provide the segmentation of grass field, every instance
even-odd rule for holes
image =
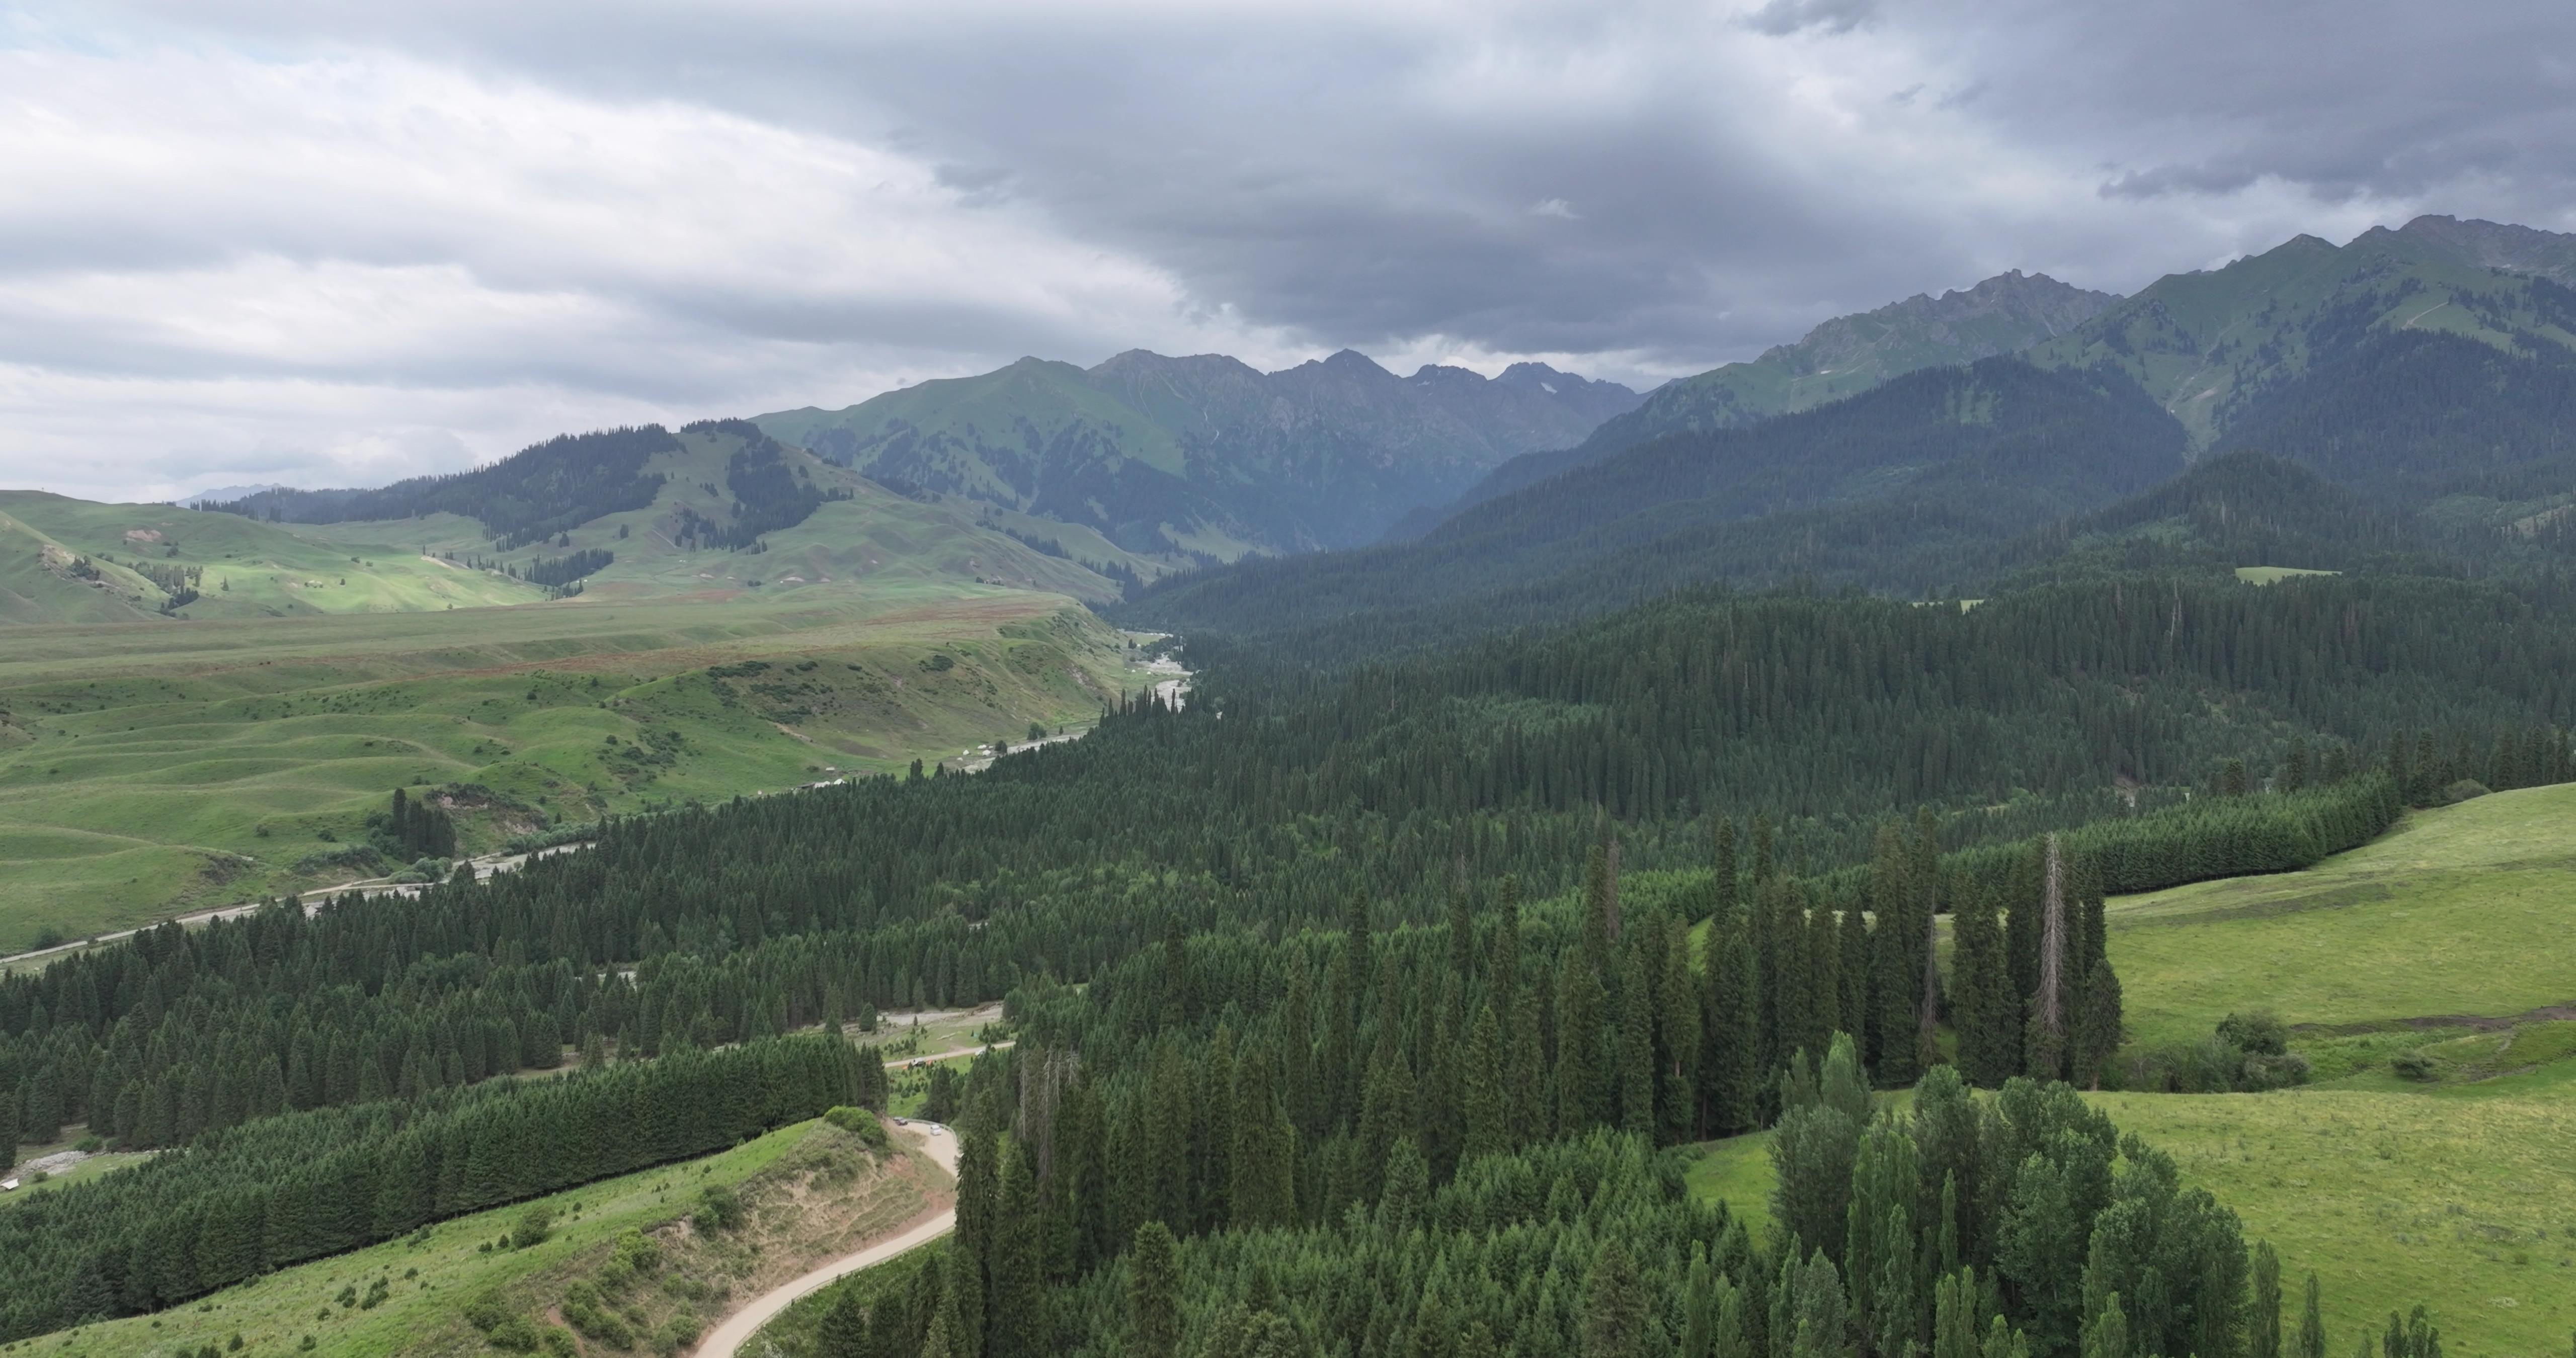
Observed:
[[[2107,910],[2111,957],[2121,977],[2133,1039],[2146,1043],[2197,1039],[2230,1010],[2267,1005],[2293,1025],[2396,1027],[2454,1016],[2501,1018],[2576,1001],[2576,955],[2564,946],[2576,909],[2576,784],[2492,794],[2447,808],[2411,814],[2391,835],[2302,872],[2208,882],[2112,901]]]
[[[1092,722],[1105,697],[1146,686],[1123,639],[1067,597],[1015,588],[914,579],[771,599],[580,599],[504,609],[11,628],[0,661],[0,955],[24,949],[49,932],[72,938],[276,892],[376,876],[391,865],[352,852],[394,787],[450,787],[466,851],[482,851],[523,830],[685,800],[783,788],[849,773],[891,772],[992,740]]]
[[[656,1234],[664,1260],[656,1281],[628,1294],[624,1302],[658,1328],[685,1309],[710,1321],[735,1301],[919,1214],[946,1177],[915,1155],[872,1169],[853,1138],[818,1121],[787,1127],[712,1157],[596,1183],[544,1199],[557,1220],[551,1238],[529,1249],[487,1250],[522,1216],[523,1204],[437,1224],[418,1236],[285,1270],[172,1311],[85,1327],[27,1345],[61,1358],[191,1358],[209,1344],[226,1353],[237,1334],[247,1358],[279,1358],[302,1350],[344,1358],[437,1358],[494,1352],[461,1315],[469,1300],[495,1296],[509,1313],[538,1317],[557,1306],[573,1280],[595,1274],[623,1231]],[[702,1238],[681,1223],[709,1184],[735,1188],[751,1212],[747,1226],[731,1237]],[[341,1301],[364,1293],[378,1278],[387,1281],[387,1297],[370,1308]],[[588,1352],[610,1351],[592,1340]]]
[[[2289,578],[2307,576],[2324,576],[2339,575],[2340,571],[2270,566],[2247,566],[2235,568],[2235,574],[2240,580],[2250,584],[2267,585]]]

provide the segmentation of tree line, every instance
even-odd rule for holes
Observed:
[[[882,1103],[882,1074],[862,1052],[836,1037],[805,1035],[586,1070],[555,1081],[503,1084],[254,1120],[199,1138],[184,1155],[164,1155],[102,1178],[38,1194],[0,1214],[0,1339],[18,1339],[86,1321],[158,1309],[287,1265],[397,1237],[435,1221],[662,1163],[721,1150],[765,1130],[871,1097]]]

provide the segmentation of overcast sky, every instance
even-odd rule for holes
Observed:
[[[0,4],[0,483],[138,499],[233,483],[367,484],[489,460],[559,430],[853,402],[900,383],[980,371],[1029,353],[1090,364],[1125,348],[1232,353],[1267,369],[1355,346],[1401,372],[1437,360],[1493,371],[1522,356],[1640,385],[1753,355],[1827,317],[2021,268],[2119,292],[2310,232],[2335,241],[2427,211],[2576,227],[2576,6],[1917,0],[1418,2],[1411,0],[801,3],[796,0],[443,0],[438,5],[269,0]]]

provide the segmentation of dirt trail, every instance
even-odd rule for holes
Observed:
[[[796,1301],[849,1274],[884,1262],[948,1234],[956,1225],[953,1206],[893,1237],[873,1244],[817,1268],[758,1297],[717,1326],[693,1351],[698,1358],[734,1358],[758,1330]],[[921,1151],[953,1178],[956,1172],[959,1150],[956,1136],[944,1126],[916,1122],[894,1131],[919,1139]]]

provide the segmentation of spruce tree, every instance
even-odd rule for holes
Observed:
[[[1636,939],[1643,935],[1643,930],[1630,930],[1630,945],[1622,948],[1618,970],[1619,986],[1614,1000],[1618,1010],[1618,1027],[1613,1040],[1616,1065],[1616,1100],[1620,1129],[1652,1140],[1660,1117],[1660,1084],[1655,1063],[1652,996]]]
[[[1689,929],[1682,918],[1662,918],[1652,960],[1656,969],[1652,990],[1657,1094],[1657,1140],[1665,1145],[1693,1139],[1699,1122],[1698,1101],[1700,1055],[1706,1029],[1700,987],[1690,963]]]
[[[2099,1090],[2103,1072],[2109,1067],[2120,1046],[2124,1030],[2122,991],[2117,976],[2106,959],[2095,963],[2082,988],[2084,1010],[2078,1015],[2072,1053],[2072,1080],[2090,1089]]]
[[[1755,1122],[1755,1059],[1758,1048],[1752,999],[1753,972],[1745,947],[1744,923],[1739,913],[1712,918],[1703,961],[1702,1011],[1705,1025],[1699,1060],[1703,1130],[1706,1135],[1727,1135],[1750,1128]]]
[[[1014,1142],[1003,1177],[1001,1198],[990,1248],[990,1286],[983,1353],[990,1358],[1040,1358],[1054,1349],[1043,1322],[1049,1310],[1044,1303],[1038,1202],[1033,1157],[1026,1142]]]
[[[1129,1351],[1139,1358],[1177,1358],[1181,1337],[1180,1295],[1181,1283],[1175,1238],[1163,1223],[1156,1221],[1139,1226],[1127,1257],[1128,1279],[1127,1305],[1130,1337]]]
[[[1465,1131],[1463,1159],[1470,1160],[1507,1151],[1512,1146],[1511,1121],[1505,1103],[1502,1040],[1492,1005],[1480,1006],[1470,1032],[1462,1091]]]
[[[1583,1358],[1637,1358],[1644,1353],[1649,1321],[1649,1301],[1633,1257],[1624,1243],[1614,1238],[1600,1248],[1587,1279],[1580,1352]]]
[[[1954,919],[1953,982],[1953,1017],[1958,1039],[1958,1061],[1967,1080],[1981,1087],[1996,1088],[2019,1071],[2020,1005],[2013,991],[2003,934],[1995,915],[1992,896],[1984,889],[1970,885]]]
[[[1737,834],[1733,819],[1721,813],[1715,817],[1713,841],[1713,893],[1711,918],[1722,919],[1732,914],[1740,904],[1740,891]]]
[[[818,1337],[819,1358],[870,1358],[870,1339],[866,1309],[860,1300],[856,1286],[842,1286],[825,1316]]]
[[[1277,1097],[1266,1052],[1257,1051],[1241,1065],[1233,1095],[1236,1107],[1231,1131],[1234,1138],[1228,1199],[1229,1223],[1238,1229],[1293,1225],[1296,1220],[1296,1136]]]
[[[1876,831],[1870,874],[1870,902],[1877,916],[1871,1009],[1848,1017],[1857,1032],[1865,1024],[1867,1053],[1883,1085],[1910,1084],[1919,1072],[1916,1062],[1917,993],[1921,967],[1913,946],[1919,930],[1914,917],[1917,892],[1912,879],[1915,863],[1898,825],[1883,822]]]
[[[1612,1057],[1606,1020],[1607,998],[1598,972],[1586,962],[1584,948],[1566,952],[1561,963],[1558,989],[1557,1134],[1570,1137],[1612,1123]]]

